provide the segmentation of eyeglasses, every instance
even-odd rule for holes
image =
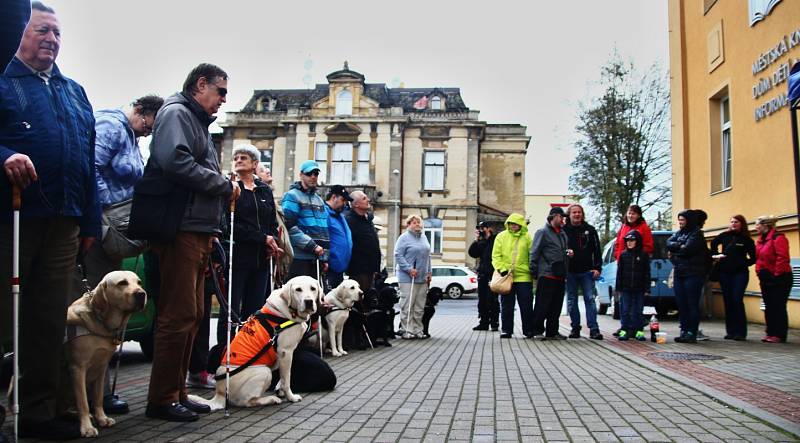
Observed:
[[[320,172],[319,170],[313,170],[307,173],[303,173],[304,175],[309,176],[317,176],[321,173]]]
[[[248,155],[243,154],[241,155],[237,155],[233,157],[233,159],[234,161],[239,160],[252,160],[252,157]]]
[[[217,91],[220,97],[226,97],[226,96],[228,92],[227,88],[221,87],[215,84],[209,84],[209,86],[213,86]]]

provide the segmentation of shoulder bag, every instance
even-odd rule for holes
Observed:
[[[492,278],[489,284],[490,291],[500,295],[506,295],[511,292],[513,283],[513,269],[514,271],[518,250],[519,237],[514,244],[514,252],[513,252],[511,265],[509,270],[504,277],[496,270],[494,270]]]

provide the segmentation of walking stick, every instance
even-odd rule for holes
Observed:
[[[322,316],[321,313],[318,317],[318,338],[319,344],[320,358],[324,358],[323,351],[322,328]],[[317,280],[320,288],[324,288],[324,287],[321,281],[320,266],[320,262],[318,258],[316,260],[316,266]],[[324,299],[320,296],[320,300]]]
[[[19,255],[20,239],[19,235],[21,202],[21,189],[17,186],[13,184],[12,195],[13,220],[12,261],[12,275],[11,284],[12,286],[13,312],[13,403],[11,409],[14,416],[14,433],[15,441],[18,441],[19,409],[19,301],[20,289],[19,266]]]
[[[406,334],[413,335],[409,329],[411,323],[411,319],[412,309],[414,301],[414,292],[415,284],[416,277],[412,277],[411,288],[410,294],[408,295],[408,299],[409,303],[407,316],[406,319],[406,324],[404,329]],[[413,269],[416,269],[416,263],[413,264]]]
[[[227,309],[226,356],[225,398],[225,404],[224,417],[227,418],[230,416],[229,405],[230,362],[231,356],[230,350],[231,340],[232,283],[233,265],[234,232],[235,198],[230,203],[230,223],[228,273]],[[239,186],[234,181],[232,186]]]

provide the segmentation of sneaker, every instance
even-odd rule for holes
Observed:
[[[425,332],[421,332],[414,335],[417,337],[415,338],[420,339],[426,339],[430,337],[430,335],[423,333]]]
[[[709,341],[710,339],[710,337],[705,335],[702,330],[698,330],[696,338],[697,341]]]
[[[626,341],[629,339],[628,336],[627,332],[624,330],[619,330],[617,336],[618,340],[621,341]]]
[[[760,341],[767,343],[781,343],[782,341],[779,337],[775,336],[767,336],[761,339],[763,340]]]
[[[215,388],[215,381],[213,376],[206,371],[202,371],[198,373],[188,373],[186,381],[186,386],[190,388],[213,389]]]
[[[643,331],[637,331],[635,335],[635,339],[638,341],[644,341],[646,340],[645,335]]]
[[[619,337],[620,333],[621,331],[622,333],[622,329],[621,328],[619,329],[612,334],[613,336],[618,337]]]
[[[604,337],[603,336],[599,331],[592,331],[590,334],[590,338],[596,340],[603,340]]]
[[[508,339],[512,338],[512,333],[504,333],[506,332],[502,333],[501,332],[500,337],[502,339]]]
[[[474,331],[488,331],[489,329],[489,325],[479,324],[471,329]]]
[[[572,329],[568,337],[569,338],[575,339],[576,338],[580,338],[580,328],[576,328],[578,329]]]
[[[690,332],[687,332],[682,335],[674,339],[675,342],[692,344],[697,342],[697,339],[694,334]]]
[[[403,333],[402,338],[408,340],[415,339],[418,337],[414,334],[410,333],[405,332],[407,333]]]

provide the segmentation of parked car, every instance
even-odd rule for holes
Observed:
[[[432,268],[432,276],[431,280],[430,291],[438,290],[445,296],[454,299],[460,299],[464,293],[473,293],[477,291],[477,275],[469,268],[465,266],[441,265],[434,265]],[[393,276],[386,279],[386,284],[394,285],[398,284],[396,276]]]
[[[148,293],[148,300],[144,310],[133,314],[129,319],[125,332],[125,340],[138,342],[146,359],[149,361],[153,359],[153,332],[156,311],[154,293],[158,290],[152,288],[147,282],[145,270],[144,259],[141,255],[135,258],[130,258],[123,260],[123,270],[135,272],[139,277],[142,282],[142,285]]]
[[[654,251],[651,257],[651,285],[650,296],[645,297],[645,306],[653,306],[660,317],[665,316],[669,310],[676,309],[676,305],[673,290],[667,286],[667,281],[672,268],[672,264],[667,257],[666,242],[673,232],[669,231],[653,231],[654,245]],[[603,250],[603,265],[600,277],[595,284],[597,293],[598,313],[606,314],[609,307],[613,305],[613,318],[619,319],[619,300],[615,296],[614,291],[617,269],[617,264],[614,254],[614,239],[606,244]]]

